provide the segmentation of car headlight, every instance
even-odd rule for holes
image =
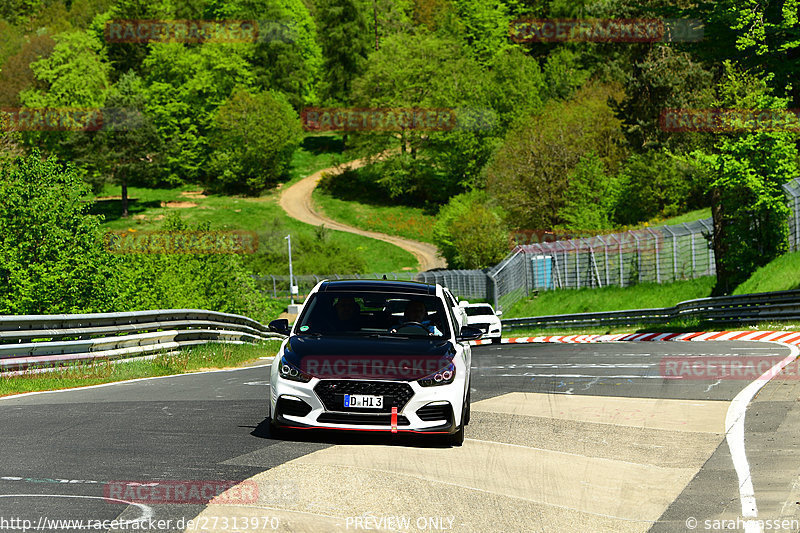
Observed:
[[[279,376],[284,379],[305,383],[309,382],[313,377],[303,372],[290,362],[289,363],[284,355],[279,362]]]
[[[418,380],[419,384],[424,387],[436,386],[449,384],[453,382],[455,378],[456,370],[455,366],[452,362],[446,367],[440,370],[435,373]]]

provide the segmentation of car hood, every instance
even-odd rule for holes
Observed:
[[[370,379],[415,380],[427,377],[450,366],[456,351],[451,341],[441,339],[375,338],[292,336],[285,347],[283,355],[286,361],[308,375],[322,379]]]

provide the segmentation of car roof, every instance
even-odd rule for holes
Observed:
[[[340,292],[376,292],[385,293],[408,294],[436,295],[436,285],[427,284],[418,282],[406,281],[384,280],[337,280],[335,281],[323,281],[319,288],[319,292],[327,292],[331,293]]]

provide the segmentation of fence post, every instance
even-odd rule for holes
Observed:
[[[691,274],[692,279],[696,278],[696,263],[695,240],[695,232],[691,230],[687,223],[683,223],[683,225],[690,234],[691,238],[691,249],[692,271],[692,276]]]
[[[664,229],[670,233],[672,237],[673,245],[673,281],[677,281],[677,236],[668,226],[664,226]]]
[[[641,282],[641,276],[642,262],[640,246],[639,238],[634,234],[636,233],[631,233],[636,243],[637,266],[638,274],[637,284]]]
[[[606,242],[597,234],[597,239],[603,244],[604,250],[604,271],[605,275],[606,287],[610,285],[609,279],[608,264],[608,246]]]
[[[276,286],[276,282],[275,277],[274,275],[269,276],[272,278],[273,284],[273,297],[276,298],[277,298]]]

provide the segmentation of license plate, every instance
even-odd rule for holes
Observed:
[[[363,395],[354,395],[344,394],[344,408],[364,408],[381,409],[383,406],[383,396]]]

